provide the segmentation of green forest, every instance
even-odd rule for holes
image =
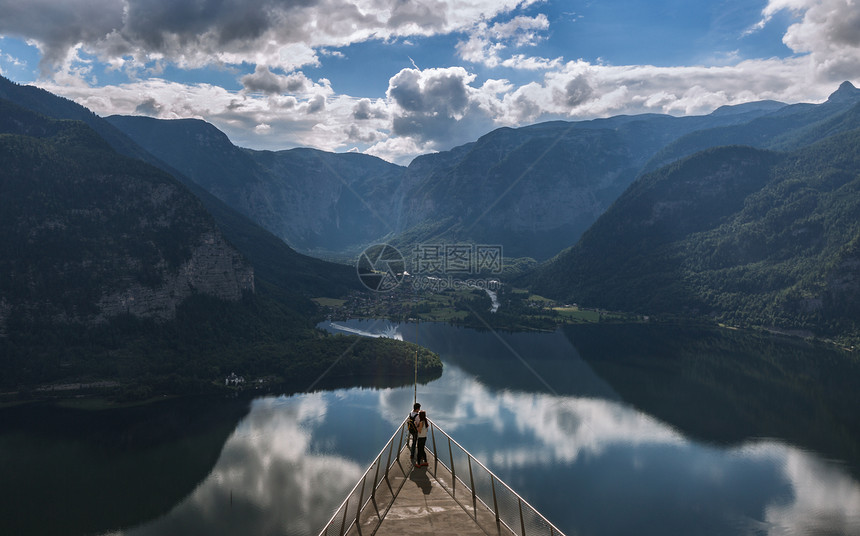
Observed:
[[[707,150],[640,178],[588,231],[577,245],[565,251],[540,269],[529,281],[535,292],[584,305],[646,314],[705,319],[736,326],[777,327],[850,342],[860,337],[857,267],[860,262],[860,129],[833,136],[809,147],[786,154],[743,147],[725,147]]]

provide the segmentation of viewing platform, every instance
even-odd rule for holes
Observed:
[[[429,535],[451,535],[484,536],[488,534],[480,526],[451,495],[434,475],[433,468],[437,460],[428,452],[429,467],[410,467],[409,448],[404,448],[401,453],[399,462],[409,471],[406,477],[400,477],[404,481],[380,525],[374,534],[378,536]],[[480,503],[479,515],[486,517],[486,522],[494,524],[493,512]],[[370,531],[362,531],[361,534],[370,534]],[[368,519],[370,526],[375,519]],[[508,530],[501,534],[510,535]],[[446,476],[450,479],[449,471]]]
[[[370,535],[389,536],[415,535],[520,536],[534,535],[565,536],[559,530],[448,435],[431,421],[426,448],[429,464],[424,467],[412,467],[404,421],[321,532],[320,536]]]

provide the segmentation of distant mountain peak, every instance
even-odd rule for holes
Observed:
[[[844,81],[835,92],[830,95],[827,102],[841,102],[852,101],[860,99],[860,92],[850,81]]]
[[[764,100],[732,105],[724,105],[719,107],[710,114],[712,116],[719,116],[738,115],[758,111],[767,111],[765,112],[775,111],[786,106],[783,102],[771,100]]]

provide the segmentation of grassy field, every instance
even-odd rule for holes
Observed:
[[[468,295],[470,291],[449,291],[441,293],[427,295],[415,304],[413,310],[416,317],[421,320],[432,321],[452,322],[461,321],[468,315],[468,311],[462,310],[458,310],[455,304],[456,301]]]
[[[342,307],[347,301],[343,299],[338,299],[323,297],[318,297],[316,298],[312,298],[312,301],[323,307]]]
[[[600,313],[592,310],[582,310],[577,307],[553,307],[552,310],[556,311],[561,319],[565,321],[580,322],[592,322],[596,323],[600,321]]]

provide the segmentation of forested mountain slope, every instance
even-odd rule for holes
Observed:
[[[632,185],[576,244],[537,270],[530,280],[534,291],[589,306],[632,311],[648,314],[701,315],[732,324],[773,326],[804,330],[824,336],[858,335],[860,288],[860,127],[791,153],[779,153],[738,146],[709,149],[645,176]]]

